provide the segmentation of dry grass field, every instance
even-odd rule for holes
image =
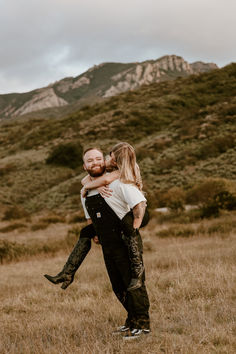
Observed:
[[[116,353],[132,354],[145,353],[149,354],[164,353],[236,353],[236,347],[236,280],[236,238],[235,227],[236,215],[232,214],[220,218],[188,224],[188,228],[196,232],[192,236],[185,232],[185,236],[172,237],[167,231],[187,227],[170,221],[158,227],[154,218],[143,232],[147,284],[151,305],[150,312],[152,324],[152,334],[128,343],[120,337],[111,336],[112,330],[124,322],[125,313],[112,292],[104,265],[100,246],[94,245],[77,275],[73,284],[65,291],[50,283],[43,277],[44,273],[54,274],[59,271],[67,256],[65,252],[52,257],[40,255],[14,262],[1,265],[0,291],[0,353],[19,354],[48,353],[52,354],[77,353],[81,354]],[[164,231],[161,238],[157,236],[158,232]],[[220,229],[220,224],[229,226]]]

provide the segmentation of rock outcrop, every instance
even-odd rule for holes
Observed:
[[[63,106],[69,104],[64,99],[56,95],[53,88],[44,88],[46,89],[41,89],[37,91],[33,97],[17,110],[14,113],[14,115],[20,115],[39,110],[52,107],[58,107]]]
[[[48,87],[43,88],[26,93],[16,94],[0,95],[0,118],[5,119],[14,116],[18,116],[47,108],[60,107],[91,98],[97,97],[106,98],[130,90],[136,89],[142,85],[148,85],[155,82],[160,82],[166,80],[172,80],[176,78],[209,71],[217,68],[217,64],[209,63],[197,62],[190,64],[181,57],[174,55],[170,55],[154,60],[147,61],[140,63],[130,63],[126,64],[118,63],[103,63],[99,65],[95,65],[83,74],[75,78],[69,77],[49,85]]]

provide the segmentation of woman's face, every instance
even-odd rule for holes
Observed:
[[[111,152],[110,155],[106,156],[106,160],[105,162],[107,167],[117,167],[116,160],[113,152]]]

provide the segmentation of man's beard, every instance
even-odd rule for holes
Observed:
[[[91,177],[98,177],[104,174],[106,168],[105,165],[105,164],[100,166],[96,166],[101,168],[95,170],[91,169],[86,169],[86,170]]]

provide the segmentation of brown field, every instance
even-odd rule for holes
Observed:
[[[129,343],[111,335],[112,330],[124,322],[125,313],[112,292],[103,262],[100,246],[93,245],[91,252],[78,272],[74,282],[65,292],[58,286],[52,285],[43,277],[44,273],[54,274],[58,272],[66,259],[68,253],[60,253],[53,257],[41,255],[11,263],[1,265],[0,291],[0,353],[18,354],[65,353],[93,354],[100,353],[122,353],[126,354],[146,353],[150,354],[159,353],[236,353],[236,347],[236,240],[235,225],[236,215],[231,214],[214,220],[200,221],[186,225],[167,222],[158,227],[154,219],[143,232],[145,265],[147,278],[146,282],[151,304],[150,312],[152,325],[152,334],[146,337]],[[186,237],[171,237],[167,230],[188,228],[188,232],[183,233]],[[157,237],[157,232],[166,230],[162,237]]]

